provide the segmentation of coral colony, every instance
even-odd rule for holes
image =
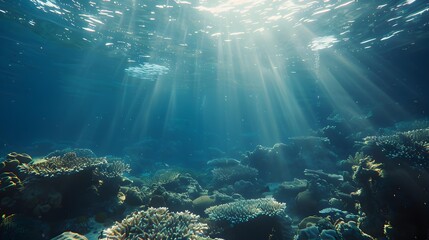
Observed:
[[[33,158],[27,154],[14,152],[7,155],[0,164],[0,239],[76,239],[127,240],[156,239],[160,240],[181,239],[199,240],[220,239],[280,239],[284,240],[353,239],[363,240],[380,239],[426,239],[429,223],[426,219],[429,212],[429,127],[404,131],[384,129],[379,132],[389,133],[354,139],[356,144],[348,157],[340,158],[335,153],[341,146],[337,135],[325,136],[326,130],[318,131],[316,136],[295,138],[286,143],[276,144],[272,147],[257,146],[254,151],[245,153],[241,158],[222,157],[207,160],[204,170],[197,172],[178,167],[154,165],[148,175],[139,175],[133,172],[128,160],[112,157],[98,157],[89,149],[70,149],[58,150],[40,158]],[[318,158],[324,161],[307,161]]]

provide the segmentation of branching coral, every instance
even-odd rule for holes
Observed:
[[[427,146],[429,143],[429,128],[421,129],[404,132],[399,132],[395,134],[386,136],[370,136],[363,139],[364,147],[369,153],[375,157],[380,158],[382,157],[393,160],[406,160],[412,162],[417,167],[429,167],[427,159],[429,158],[429,154]]]
[[[128,172],[127,173],[131,171],[130,165],[118,160],[115,160],[117,161],[109,162],[106,164],[102,164],[97,167],[94,171],[94,175],[101,176],[106,178],[110,178],[121,177],[124,173]]]
[[[225,221],[230,223],[234,225],[240,223],[247,222],[252,219],[256,218],[260,216],[278,216],[283,215],[286,208],[286,204],[278,202],[271,198],[262,198],[258,199],[243,200],[239,201],[215,206],[208,208],[205,211],[209,216],[210,219],[214,221]]]
[[[382,165],[381,163],[375,163],[377,162],[369,157],[365,157],[367,158],[362,159],[358,165],[354,165],[353,168],[354,171],[353,176],[353,180],[359,183],[366,182],[372,183],[374,180],[383,176],[383,172]]]
[[[135,212],[113,226],[103,231],[102,234],[101,240],[112,240],[121,239],[126,240],[149,239],[159,240],[180,239],[188,239],[193,240],[210,239],[205,233],[208,228],[207,224],[201,223],[199,221],[199,216],[191,213],[187,211],[183,212],[169,212],[167,208],[149,208],[144,211]]]
[[[208,214],[210,220],[215,221],[213,226],[223,228],[223,233],[219,236],[226,239],[262,239],[291,240],[293,237],[293,232],[291,224],[291,220],[285,213],[286,204],[275,201],[273,198],[261,198],[257,199],[245,200],[210,207],[204,211]]]
[[[68,175],[94,168],[100,165],[108,163],[107,162],[106,158],[95,158],[79,157],[73,152],[69,152],[60,157],[53,157],[45,159],[42,161],[32,164],[22,164],[19,166],[22,171],[28,174],[43,177],[57,177],[63,175]]]
[[[345,161],[350,164],[353,165],[358,165],[363,158],[364,160],[367,156],[362,152],[356,152],[355,155],[349,155],[347,159]]]

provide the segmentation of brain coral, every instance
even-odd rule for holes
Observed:
[[[199,216],[191,213],[187,211],[183,212],[169,212],[167,208],[162,207],[160,208],[149,208],[144,211],[135,212],[116,224],[102,232],[101,240],[106,240],[121,239],[125,240],[144,239],[160,240],[181,239],[200,240],[204,239],[209,240],[205,233],[208,228],[207,224],[201,223],[199,221]]]
[[[106,158],[95,158],[79,157],[73,152],[69,152],[62,156],[58,156],[45,159],[39,162],[32,164],[22,164],[19,166],[22,171],[28,174],[43,177],[57,177],[63,175],[67,175],[83,171],[84,170],[91,169],[95,167],[103,164],[107,164]]]
[[[205,211],[209,216],[210,219],[216,221],[225,221],[230,223],[234,225],[240,223],[247,222],[251,220],[260,216],[281,216],[284,212],[286,205],[285,203],[281,203],[276,201],[272,198],[260,198],[258,199],[242,200],[235,202],[224,204],[219,205],[208,208]]]

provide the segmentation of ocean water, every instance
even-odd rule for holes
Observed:
[[[314,167],[332,173],[339,173],[335,163],[322,163],[325,158],[334,158],[338,162],[359,151],[355,144],[367,136],[382,135],[401,130],[398,126],[407,125],[404,130],[415,130],[420,122],[424,128],[429,114],[429,2],[421,0],[381,1],[349,0],[223,0],[91,0],[0,0],[0,157],[10,152],[29,153],[33,158],[46,156],[53,151],[71,148],[90,149],[98,156],[113,156],[123,158],[129,163],[135,176],[151,174],[158,168],[179,167],[196,171],[212,159],[228,157],[240,160],[259,146],[271,147],[275,144],[309,140],[298,148],[300,154],[313,146],[312,137],[329,137],[331,157],[323,154],[307,156],[310,161],[283,178],[266,178],[264,184],[302,177],[304,169]],[[332,126],[336,138],[322,132]]]

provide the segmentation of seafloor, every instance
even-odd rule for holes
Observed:
[[[314,132],[312,136],[291,138],[288,142],[268,146],[257,146],[253,151],[243,152],[233,157],[226,155],[204,160],[203,168],[188,168],[164,164],[139,165],[140,156],[138,148],[125,157],[99,157],[89,149],[67,148],[48,153],[42,157],[12,152],[6,155],[0,164],[0,239],[32,240],[51,239],[214,239],[240,240],[321,239],[325,240],[408,239],[429,239],[429,120],[398,123],[392,127],[375,130],[360,129],[349,134],[346,125],[327,126]]]

